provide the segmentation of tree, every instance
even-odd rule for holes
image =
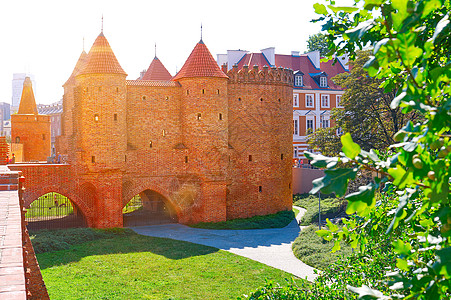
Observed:
[[[355,179],[362,170],[369,170],[376,176],[356,192],[347,195],[347,214],[357,214],[340,229],[331,224],[328,230],[320,230],[318,234],[337,243],[335,249],[339,249],[339,241],[344,240],[359,248],[369,261],[377,260],[377,255],[384,252],[395,255],[396,259],[387,269],[385,282],[388,289],[380,283],[385,281],[366,271],[360,276],[373,279],[371,284],[358,287],[349,286],[349,290],[359,294],[359,299],[449,299],[451,295],[451,204],[450,182],[451,166],[451,47],[449,13],[451,9],[451,0],[366,0],[358,7],[336,7],[331,0],[330,5],[314,4],[315,11],[322,16],[316,21],[324,22],[323,29],[328,31],[329,48],[338,55],[348,53],[354,57],[357,50],[371,44],[373,48],[372,55],[364,66],[370,76],[378,78],[387,93],[396,89],[396,97],[390,102],[391,109],[400,108],[403,114],[414,112],[424,115],[424,121],[416,123],[409,122],[393,136],[395,143],[390,146],[390,152],[384,154],[374,150],[366,151],[353,141],[349,132],[341,136],[342,151],[336,158],[305,152],[313,165],[325,169],[325,176],[313,182],[314,186],[311,192],[335,193],[340,196],[345,194],[349,180]],[[383,193],[377,193],[383,187]]]
[[[329,52],[328,45],[328,41],[326,35],[322,33],[316,33],[318,34],[310,35],[307,42],[307,47],[308,51],[307,52],[315,51],[316,50],[320,51],[320,56],[323,57]]]
[[[319,149],[319,151],[325,155],[337,155],[341,150],[340,137],[336,134],[339,128],[344,132],[349,132],[354,142],[360,145],[363,150],[368,151],[371,149],[387,149],[390,145],[394,143],[393,136],[405,125],[408,120],[414,121],[418,119],[419,115],[417,111],[413,111],[407,114],[403,114],[401,107],[391,108],[390,105],[396,94],[396,89],[387,92],[380,86],[384,80],[368,76],[368,72],[363,67],[370,57],[370,51],[357,51],[355,60],[350,62],[350,73],[343,73],[339,74],[332,79],[335,83],[346,90],[341,100],[341,105],[345,108],[337,108],[332,111],[331,117],[335,122],[334,126],[327,128],[322,128],[309,136],[309,144],[315,149]]]

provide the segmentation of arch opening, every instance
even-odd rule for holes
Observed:
[[[81,210],[76,204],[67,197],[61,194],[54,192],[49,192],[32,201],[26,213],[25,218],[28,223],[27,228],[30,230],[53,229],[87,227],[86,219]]]
[[[132,197],[128,203],[124,206],[122,211],[123,215],[123,221],[124,227],[152,225],[173,223],[177,223],[178,221],[177,215],[175,210],[171,203],[162,195],[155,191],[147,189]]]

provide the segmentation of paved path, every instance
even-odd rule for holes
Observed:
[[[301,278],[306,278],[311,281],[317,277],[314,273],[314,269],[296,258],[292,252],[291,247],[293,242],[299,234],[300,228],[294,219],[289,225],[283,228],[269,229],[243,230],[216,230],[192,228],[184,225],[178,224],[154,225],[150,226],[130,227],[137,233],[143,235],[168,238],[190,242],[215,247],[263,263],[269,266],[283,270]],[[302,208],[297,208],[300,212],[297,217],[298,221],[306,211]]]

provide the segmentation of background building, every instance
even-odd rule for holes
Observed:
[[[63,103],[61,99],[60,101],[53,103],[49,105],[38,104],[37,107],[39,115],[46,115],[50,116],[51,128],[51,150],[52,156],[56,154],[55,143],[56,137],[61,135],[61,116],[63,112]]]
[[[347,65],[348,61],[348,57],[339,57],[334,65],[332,60],[325,62],[321,62],[319,51],[315,51],[304,54],[299,54],[299,51],[292,51],[291,55],[275,54],[275,47],[262,49],[260,53],[253,53],[243,50],[228,50],[226,54],[221,54],[217,55],[218,64],[223,67],[223,70],[229,70],[235,67],[241,69],[245,66],[252,68],[262,69],[266,66],[272,68],[277,68],[281,67],[293,70],[293,158],[296,163],[307,163],[306,158],[302,155],[304,151],[308,150],[307,135],[319,128],[332,126],[333,120],[330,119],[330,113],[333,108],[341,108],[340,101],[344,92],[341,87],[334,85],[331,79],[337,74],[350,71]]]

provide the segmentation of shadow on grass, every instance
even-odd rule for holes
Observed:
[[[55,246],[53,250],[49,251],[39,251],[40,246],[37,247],[38,251],[38,259],[41,269],[45,269],[54,266],[67,264],[80,261],[83,258],[88,256],[118,254],[142,252],[149,252],[174,260],[183,259],[195,256],[206,255],[219,251],[219,249],[211,247],[180,241],[164,238],[151,237],[139,235],[130,230],[122,230],[117,233],[105,232],[93,229],[86,228],[78,230],[70,228],[69,232],[73,234],[74,240],[71,244],[63,240],[68,236],[63,230],[58,230],[42,232],[37,232],[32,239],[33,244],[39,245],[50,238],[54,237],[53,242],[57,240],[61,247]],[[77,237],[77,231],[81,231],[84,238],[91,230],[94,234],[87,236],[88,242],[82,238]]]

